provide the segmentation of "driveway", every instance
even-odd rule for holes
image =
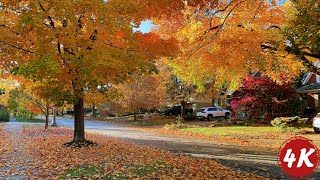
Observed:
[[[135,130],[125,127],[116,126],[108,122],[94,121],[89,121],[85,120],[85,128],[86,132],[90,132],[97,133],[111,137],[120,138],[126,141],[142,145],[152,146],[161,149],[172,151],[172,152],[186,154],[194,157],[203,158],[209,158],[218,161],[222,164],[236,170],[251,172],[267,177],[287,179],[277,164],[277,152],[273,151],[235,145],[216,142],[199,140],[191,138],[180,138],[161,135],[155,133]],[[74,124],[73,120],[68,118],[57,118],[57,125],[73,128]],[[320,177],[319,168],[316,173],[312,176],[313,178]],[[43,119],[45,117],[39,117]]]

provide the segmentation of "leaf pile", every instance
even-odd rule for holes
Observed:
[[[87,139],[97,142],[99,145],[95,147],[83,148],[68,148],[62,145],[64,143],[68,141],[72,138],[72,130],[65,128],[53,128],[46,131],[39,127],[29,126],[25,126],[21,131],[26,141],[26,147],[28,152],[36,160],[32,164],[36,172],[36,177],[41,178],[56,177],[69,179],[73,178],[110,179],[131,179],[135,178],[142,179],[158,178],[163,179],[174,179],[178,178],[183,179],[241,179],[245,178],[256,179],[263,179],[253,174],[247,174],[235,171],[224,166],[214,161],[205,159],[198,159],[187,156],[174,154],[166,151],[158,150],[154,148],[143,146],[139,146],[117,139],[109,138],[104,136],[93,134],[89,134]]]

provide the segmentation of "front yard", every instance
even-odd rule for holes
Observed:
[[[258,147],[268,148],[273,149],[278,149],[282,144],[286,140],[294,136],[302,136],[307,138],[311,140],[320,148],[320,135],[314,133],[313,129],[309,128],[297,129],[283,129],[276,127],[261,127],[239,126],[234,127],[217,127],[207,128],[203,127],[195,128],[185,128],[177,130],[181,133],[190,133],[195,135],[201,135],[214,140],[215,139],[222,141],[227,140],[225,141],[230,141],[238,144],[251,146],[252,145]]]
[[[186,122],[180,125],[173,124],[176,120],[167,121],[168,123],[164,120],[161,124],[161,120],[139,120],[135,122],[131,121],[127,122],[122,120],[121,125],[125,124],[133,128],[141,130],[154,132],[159,134],[180,137],[187,137],[205,140],[222,142],[246,146],[248,146],[278,150],[281,145],[288,139],[294,136],[302,136],[307,138],[313,141],[315,145],[320,146],[320,135],[314,133],[312,128],[304,128],[298,129],[292,128],[282,129],[278,127],[264,126],[266,127],[244,126],[224,126],[215,121],[207,122],[209,121],[196,121]],[[145,124],[150,125],[146,127]]]

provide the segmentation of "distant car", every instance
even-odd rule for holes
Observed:
[[[214,117],[225,117],[226,119],[230,117],[231,116],[231,112],[228,110],[222,110],[221,108],[215,107],[203,107],[205,108],[200,108],[197,113],[197,118],[200,119],[208,119],[209,121],[213,120]]]
[[[179,116],[177,115],[181,114],[181,106],[172,106],[174,107],[170,107],[164,110],[163,113],[165,116]],[[193,113],[193,109],[191,108],[187,108],[189,109],[185,109],[185,114],[191,113],[191,114]]]
[[[320,114],[317,114],[313,119],[313,128],[315,133],[320,134]]]

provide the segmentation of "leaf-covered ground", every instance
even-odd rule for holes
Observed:
[[[17,150],[9,156],[24,156],[16,159],[14,163],[4,162],[4,168],[0,168],[0,174],[4,174],[4,177],[14,174],[18,177],[39,178],[54,178],[69,179],[76,178],[83,179],[87,178],[96,179],[262,179],[264,178],[251,174],[238,172],[228,168],[214,161],[206,159],[198,159],[187,156],[175,154],[165,151],[158,150],[150,147],[140,146],[122,141],[123,140],[109,138],[104,136],[89,133],[87,138],[100,144],[95,147],[76,149],[64,147],[62,144],[72,139],[73,132],[67,128],[52,128],[46,131],[41,127],[33,125],[23,125],[18,132],[14,127],[5,132],[9,135],[19,139],[7,142],[7,144],[12,146]],[[3,171],[10,169],[10,165],[16,168],[9,171]],[[19,167],[23,170],[21,174]],[[0,155],[1,160],[4,155]]]
[[[4,123],[0,123],[0,146],[1,144],[0,149],[0,155],[2,155],[10,150],[10,148],[5,144],[9,144],[7,143],[8,139],[8,135],[3,131],[5,130],[3,130],[5,125]],[[0,161],[0,166],[1,168],[2,164]]]
[[[302,136],[307,138],[313,141],[315,145],[320,146],[320,134],[315,134],[311,128],[297,129],[288,129],[284,130],[280,128],[274,127],[253,127],[243,126],[233,127],[235,126],[227,127],[195,127],[175,128],[171,129],[160,127],[152,127],[148,128],[135,126],[134,129],[141,131],[147,131],[152,132],[163,135],[167,135],[176,137],[191,138],[201,140],[216,141],[231,144],[235,144],[245,146],[263,148],[263,149],[278,150],[283,143],[290,138],[294,136]]]

